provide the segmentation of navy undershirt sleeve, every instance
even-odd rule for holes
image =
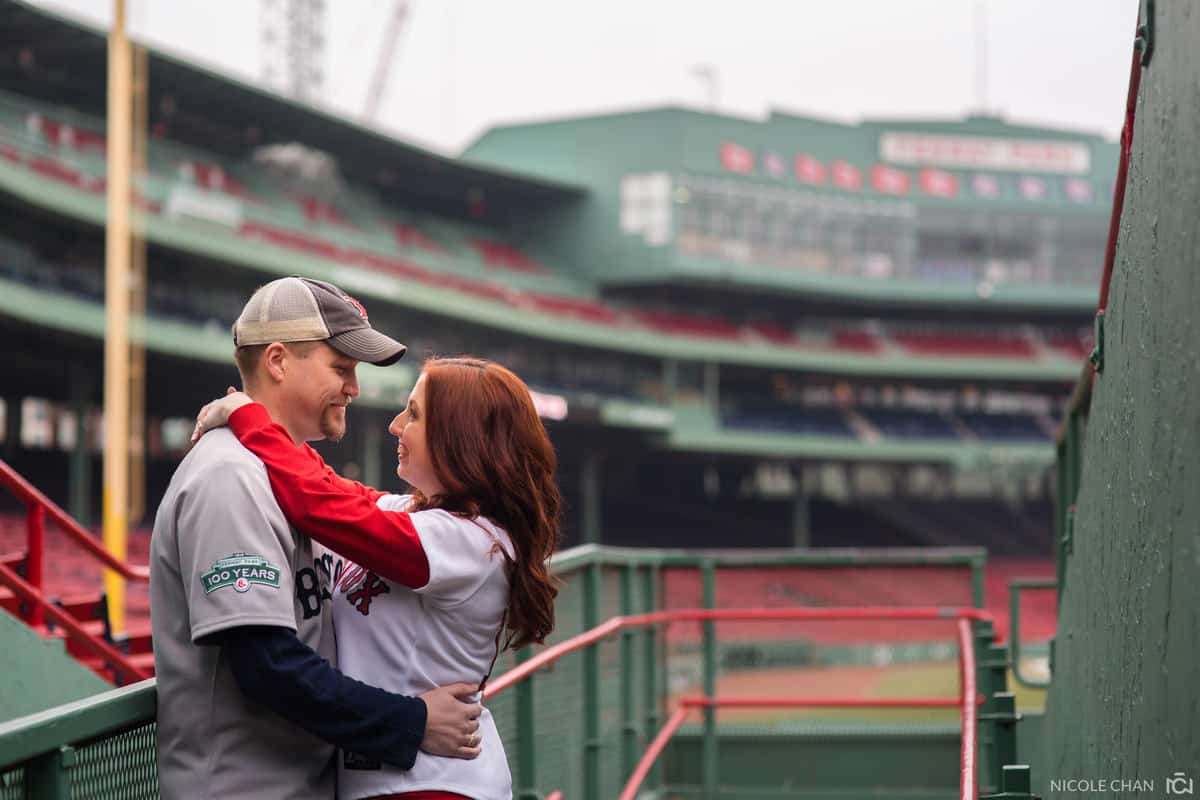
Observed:
[[[424,701],[419,698],[394,694],[347,677],[296,637],[294,632],[281,627],[241,626],[213,635],[212,642],[221,646],[241,690],[246,697],[265,706],[308,732],[344,750],[403,769],[413,767],[425,729],[427,709]]]

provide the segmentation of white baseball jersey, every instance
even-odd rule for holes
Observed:
[[[275,626],[295,630],[299,639],[336,665],[336,653],[329,602],[327,563],[314,558],[314,543],[290,527],[275,500],[262,462],[241,445],[226,427],[208,432],[181,462],[157,511],[150,552],[151,614],[158,689],[157,740],[161,798],[236,800],[240,798],[334,800],[334,748],[242,695],[220,647],[196,644],[204,636],[239,626]]]
[[[440,509],[415,512],[410,516],[429,562],[428,585],[416,590],[380,578],[372,572],[330,555],[333,615],[338,639],[340,667],[348,676],[399,694],[414,695],[455,682],[480,683],[492,668],[509,593],[505,556],[515,555],[507,533],[486,519],[467,520]],[[476,760],[444,758],[420,752],[412,769],[403,771],[344,752],[338,765],[338,796],[345,800],[421,790],[444,790],[480,800],[509,800],[512,796],[511,777],[505,753],[490,712],[485,708],[479,720],[482,752]],[[378,507],[392,511],[406,510],[412,497],[388,494],[378,500]]]

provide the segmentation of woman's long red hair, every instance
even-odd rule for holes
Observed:
[[[506,646],[516,649],[532,643],[542,643],[554,626],[554,604],[558,581],[549,572],[547,562],[559,542],[561,497],[555,480],[556,454],[534,406],[528,387],[511,371],[495,363],[473,357],[431,358],[424,364],[426,439],[432,465],[445,494],[428,498],[414,491],[415,509],[439,508],[471,518],[483,516],[505,529],[513,545],[516,559],[509,563],[510,596],[506,617]]]

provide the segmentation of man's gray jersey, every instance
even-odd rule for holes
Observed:
[[[285,627],[296,631],[299,639],[336,665],[336,648],[328,605],[328,577],[314,558],[313,543],[290,527],[274,499],[264,465],[240,444],[226,427],[205,434],[178,467],[156,515],[150,554],[151,611],[158,694],[158,757],[161,797],[210,799],[334,798],[334,748],[242,695],[220,647],[196,643],[206,636],[229,628],[258,625]]]

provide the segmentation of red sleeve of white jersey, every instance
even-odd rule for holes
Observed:
[[[252,403],[238,409],[229,417],[229,427],[243,445],[264,463],[277,501],[288,520],[300,531],[345,557],[385,578],[412,588],[421,588],[429,582],[429,563],[420,539],[408,513],[382,510],[375,504],[380,493],[337,476],[310,447],[297,448],[284,428],[273,422],[262,404]]]

